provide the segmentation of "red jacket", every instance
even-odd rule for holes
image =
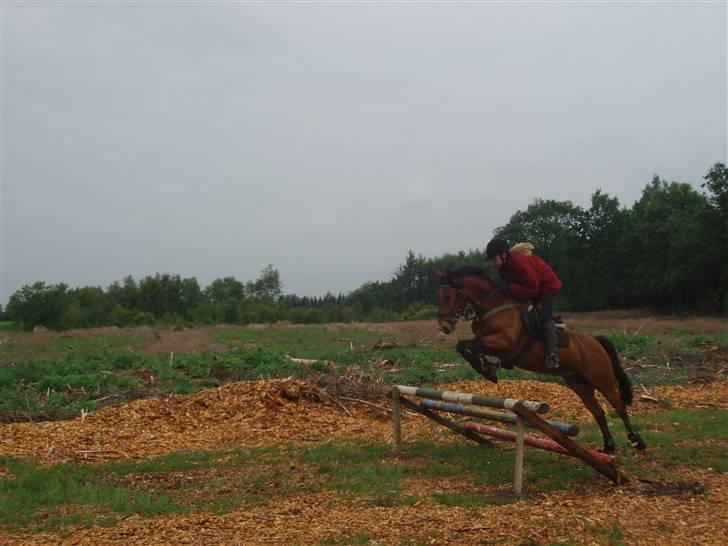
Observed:
[[[562,285],[560,280],[548,264],[540,258],[534,255],[527,255],[512,251],[508,256],[506,262],[498,271],[499,275],[507,285],[510,292],[516,297],[523,300],[539,299],[543,293],[558,293]]]

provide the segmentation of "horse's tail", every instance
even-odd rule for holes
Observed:
[[[595,338],[603,347],[609,356],[612,366],[619,388],[620,397],[623,404],[626,406],[630,405],[633,401],[633,393],[632,386],[628,377],[621,365],[615,348],[611,342],[604,336],[596,336]]]

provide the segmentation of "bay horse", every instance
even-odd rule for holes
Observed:
[[[604,440],[603,453],[615,453],[615,444],[608,427],[604,411],[595,396],[595,389],[601,393],[613,407],[623,422],[633,447],[642,450],[646,448],[646,444],[630,422],[626,407],[632,403],[633,395],[629,379],[621,366],[615,348],[605,336],[594,337],[576,332],[569,332],[570,341],[567,348],[559,348],[560,366],[552,370],[545,370],[545,343],[530,341],[522,316],[522,309],[526,304],[515,299],[490,279],[484,269],[473,266],[465,266],[457,269],[436,273],[439,280],[438,303],[438,323],[444,334],[452,333],[458,320],[465,316],[469,304],[476,314],[471,326],[475,338],[457,343],[456,350],[482,375],[486,375],[481,366],[482,355],[489,355],[526,370],[562,377],[568,387],[576,393],[599,425]]]

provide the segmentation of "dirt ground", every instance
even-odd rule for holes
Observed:
[[[548,492],[525,490],[536,496],[504,505],[471,508],[424,503],[411,506],[376,507],[346,500],[329,490],[304,497],[281,497],[251,509],[237,509],[222,515],[204,514],[159,516],[149,519],[134,517],[121,520],[116,527],[77,528],[64,536],[48,533],[27,533],[3,537],[3,544],[312,544],[335,536],[348,543],[364,533],[376,544],[400,544],[401,537],[419,537],[424,544],[547,544],[556,540],[582,544],[610,544],[603,530],[618,523],[625,544],[728,544],[728,481],[724,474],[707,470],[679,469],[670,483],[641,483],[638,479],[617,487],[601,480],[566,491]],[[179,450],[209,450],[282,444],[309,445],[351,439],[390,443],[393,431],[388,411],[359,403],[333,401],[306,383],[290,380],[235,383],[190,395],[138,401],[105,408],[82,419],[61,422],[0,425],[0,454],[35,458],[47,464],[110,459],[140,459]],[[578,423],[591,419],[570,390],[558,384],[529,381],[504,381],[496,385],[481,381],[466,381],[440,386],[448,390],[552,401],[552,414]],[[675,408],[706,407],[728,409],[728,381],[713,384],[655,388],[651,394]],[[409,415],[403,422],[403,441],[450,441],[451,436],[418,415]],[[451,484],[412,479],[406,486],[414,493],[455,487]],[[663,411],[662,406],[639,398],[633,407],[632,414]],[[615,425],[618,441],[624,442],[622,431]]]

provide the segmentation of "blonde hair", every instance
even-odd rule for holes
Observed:
[[[510,252],[515,252],[527,255],[532,255],[535,249],[534,245],[528,242],[523,242],[515,244],[511,247]]]

